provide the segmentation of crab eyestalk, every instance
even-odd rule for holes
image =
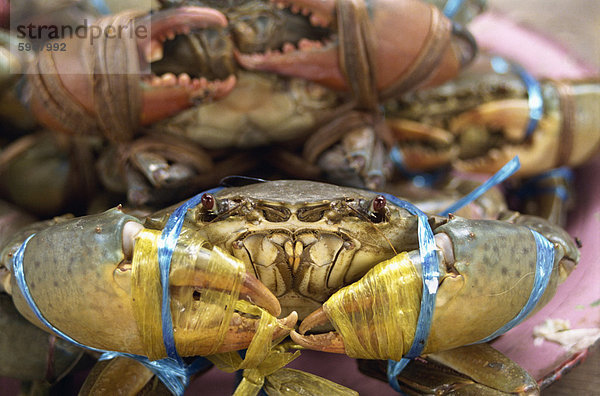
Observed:
[[[160,313],[160,301],[151,300],[162,291],[159,278],[151,278],[157,282],[143,282],[139,285],[141,271],[158,272],[155,258],[146,262],[155,266],[140,268],[138,245],[148,244],[148,239],[140,239],[142,233],[149,232],[134,218],[114,209],[102,214],[73,219],[43,229],[28,241],[23,255],[23,270],[30,293],[43,317],[55,327],[82,344],[100,349],[137,354],[157,358],[164,357]],[[213,326],[220,318],[224,309],[238,307],[237,298],[248,300],[275,316],[281,311],[277,300],[261,282],[242,271],[235,272],[235,288],[209,270],[214,253],[200,247],[202,241],[195,241],[193,235],[174,251],[169,278],[175,341],[178,351],[184,356],[223,352],[246,348],[256,334],[259,320],[240,311],[231,313],[221,326]],[[13,274],[10,287],[15,306],[29,321],[48,331],[26,302]],[[196,294],[232,294],[230,308],[207,303],[199,308]],[[278,320],[274,338],[285,336],[297,321],[295,312],[285,318]],[[157,312],[159,320],[144,324],[137,310],[140,304],[152,307],[156,311],[142,313],[150,316]],[[7,244],[2,254],[3,264],[11,268],[12,254],[21,242]],[[158,347],[149,347],[146,329],[153,325]],[[215,313],[216,317],[203,317],[201,308]],[[197,329],[193,324],[205,319],[205,328]],[[187,310],[181,310],[187,300]],[[156,236],[161,231],[151,231]]]
[[[307,15],[313,25],[332,29],[331,41],[325,43],[303,40],[297,50],[260,54],[237,54],[238,61],[244,68],[267,71],[308,79],[337,90],[350,91],[364,104],[373,100],[395,97],[418,87],[438,85],[454,77],[460,69],[473,59],[476,49],[469,33],[465,30],[453,28],[452,24],[435,6],[415,0],[377,0],[368,2],[360,0],[347,1],[339,0],[274,0],[280,7],[290,7],[293,12]]]
[[[140,124],[147,124],[172,115],[192,105],[199,100],[223,96],[232,89],[236,78],[230,77],[224,81],[205,81],[182,76],[178,78],[171,74],[144,77],[142,73],[147,65],[162,49],[162,43],[169,37],[195,29],[227,26],[226,16],[215,10],[198,7],[185,7],[177,9],[157,12],[150,16],[140,16],[138,12],[126,12],[101,18],[92,26],[102,32],[111,27],[131,26],[132,20],[136,34],[129,33],[116,35],[102,34],[91,42],[89,38],[70,37],[63,41],[68,52],[41,51],[36,61],[32,63],[29,75],[30,89],[30,107],[40,122],[51,129],[69,133],[100,133],[112,141],[125,141],[131,138]]]

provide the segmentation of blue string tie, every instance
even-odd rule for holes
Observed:
[[[520,167],[520,162],[518,156],[515,156],[512,160],[507,163],[497,172],[491,177],[468,194],[461,198],[444,210],[439,213],[440,216],[445,216],[458,210],[472,202],[495,186],[501,183],[514,174]]]
[[[387,375],[390,386],[399,393],[403,394],[398,382],[397,377],[412,359],[420,355],[424,349],[429,333],[433,316],[439,276],[438,270],[439,264],[433,232],[427,220],[427,216],[413,205],[389,194],[383,193],[387,200],[397,206],[401,207],[418,216],[419,249],[421,258],[423,277],[423,294],[421,302],[421,306],[413,343],[408,353],[399,361],[388,360]],[[536,231],[530,229],[536,242],[537,254],[536,270],[533,289],[527,302],[520,312],[510,321],[492,334],[477,343],[487,342],[506,332],[518,324],[529,315],[543,294],[548,284],[552,272],[554,257],[554,245]],[[476,199],[491,188],[505,180],[517,171],[520,167],[519,158],[515,157],[483,184],[439,214],[445,216],[461,208]]]
[[[490,60],[493,70],[500,74],[506,74],[510,72],[517,74],[521,79],[525,85],[528,94],[529,114],[529,120],[526,129],[526,138],[530,138],[544,114],[544,101],[540,83],[528,71],[519,65],[507,61],[499,56],[495,56]]]
[[[385,193],[381,193],[388,201],[397,206],[405,209],[410,213],[418,217],[418,230],[419,248],[422,267],[422,271],[423,289],[420,310],[413,342],[407,354],[399,361],[388,360],[388,366],[387,375],[390,386],[397,391],[401,392],[399,384],[397,380],[397,376],[412,359],[420,355],[424,349],[427,338],[428,338],[434,311],[435,302],[439,281],[439,257],[437,253],[433,232],[429,224],[427,215],[411,203],[402,200],[392,195]]]
[[[505,333],[523,321],[532,311],[543,294],[549,282],[552,272],[554,260],[554,245],[546,238],[534,230],[530,229],[535,239],[537,252],[536,265],[536,270],[534,280],[534,284],[529,298],[525,305],[517,315],[503,326],[492,334],[477,343],[483,343],[488,342]]]

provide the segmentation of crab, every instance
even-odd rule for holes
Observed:
[[[141,220],[114,209],[99,215],[52,221],[27,227],[5,243],[1,262],[8,271],[2,284],[23,316],[39,326],[45,328],[23,297],[24,290],[17,285],[14,257],[23,252],[23,271],[32,297],[42,316],[53,326],[79,342],[91,347],[143,355],[155,360],[166,355],[156,328],[156,306],[152,302],[161,286],[142,273],[157,271],[153,257],[162,229],[169,226],[172,213],[184,223],[175,249],[169,276],[175,345],[182,356],[208,355],[247,348],[258,335],[265,336],[260,318],[272,316],[267,337],[277,339],[287,335],[301,347],[371,359],[401,359],[408,351],[414,335],[422,287],[418,230],[424,223],[390,195],[306,181],[277,181],[213,190],[200,195],[179,210],[167,209]],[[536,305],[537,309],[552,298],[557,284],[571,272],[580,256],[572,238],[561,228],[535,217],[505,213],[497,220],[470,220],[454,216],[447,217],[431,216],[426,218],[435,235],[434,255],[439,257],[436,303],[425,353],[442,352],[486,339],[516,317],[531,293],[539,252],[536,235],[542,235],[550,252],[548,286]],[[61,289],[61,302],[55,297],[57,279],[71,279]],[[236,302],[239,297],[263,308],[260,312]],[[392,316],[383,318],[377,309],[381,304]],[[59,308],[68,303],[73,309],[66,311]],[[385,337],[390,330],[396,335],[391,338]],[[392,300],[399,310],[389,308]],[[146,286],[140,295],[140,281]],[[349,327],[340,325],[348,319]]]

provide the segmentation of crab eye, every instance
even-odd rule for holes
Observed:
[[[372,204],[374,212],[380,212],[384,210],[387,202],[385,197],[381,195],[380,195],[375,198],[374,199]]]
[[[214,207],[215,201],[215,200],[212,194],[206,193],[202,195],[201,200],[202,205],[205,210],[210,210]]]

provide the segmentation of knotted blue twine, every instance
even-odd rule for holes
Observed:
[[[23,267],[23,258],[27,244],[35,234],[30,235],[20,246],[13,257],[13,274],[24,298],[38,319],[53,332],[68,341],[82,348],[102,353],[100,360],[108,360],[119,356],[131,358],[141,363],[155,374],[174,395],[182,396],[189,383],[190,376],[199,371],[209,367],[212,363],[206,359],[199,357],[190,364],[186,364],[176,351],[170,305],[169,274],[172,256],[180,233],[187,210],[199,204],[204,193],[215,193],[223,188],[219,187],[199,194],[187,201],[175,210],[168,220],[159,240],[158,261],[163,289],[161,307],[163,339],[168,358],[152,361],[144,356],[127,353],[103,350],[82,344],[72,338],[54,326],[43,316],[33,298],[26,282]]]
[[[529,120],[526,129],[526,138],[531,137],[544,113],[544,101],[540,84],[529,72],[519,65],[507,62],[506,60],[495,55],[490,61],[492,67],[498,74],[505,74],[509,72],[512,72],[518,75],[525,85],[528,94],[529,114]]]

